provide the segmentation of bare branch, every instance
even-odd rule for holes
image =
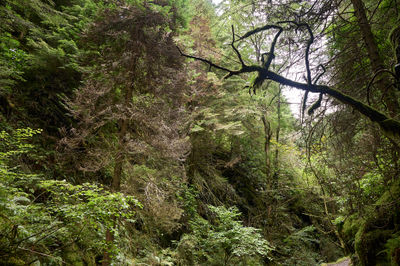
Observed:
[[[236,47],[234,46],[235,38],[234,26],[232,24],[231,28],[232,26],[232,39],[231,46],[236,54],[243,68],[244,67],[246,66],[244,62],[240,53]]]
[[[308,111],[308,115],[312,115],[316,109],[318,109],[321,105],[321,104],[323,97],[323,93],[320,93],[319,96],[318,100],[310,107]]]
[[[280,21],[279,24],[287,23],[296,25],[297,27],[298,28],[305,27],[307,30],[310,36],[307,42],[307,44],[305,52],[305,63],[307,75],[307,82],[310,86],[312,83],[311,71],[310,67],[309,58],[310,48],[312,44],[314,41],[314,36],[310,27],[307,23],[298,23],[295,21]],[[302,106],[302,116],[304,116],[304,114],[306,107],[309,92],[307,90],[304,95]]]
[[[314,36],[309,25],[305,23],[298,23],[294,21],[282,21],[277,24],[288,23],[295,24],[298,28],[305,27],[309,33],[310,37],[307,43],[306,54],[307,83],[302,83],[291,80],[269,70],[269,65],[273,59],[275,46],[279,37],[283,30],[283,28],[277,25],[267,25],[257,28],[246,33],[236,41],[233,30],[233,39],[232,43],[242,40],[260,32],[271,29],[278,29],[279,31],[275,36],[271,45],[269,56],[266,63],[262,66],[254,65],[246,66],[241,58],[240,52],[232,45],[242,65],[239,70],[230,70],[224,67],[219,66],[209,60],[185,54],[178,48],[180,54],[186,57],[201,61],[215,68],[228,72],[228,74],[223,78],[228,78],[234,75],[238,75],[245,73],[257,72],[258,74],[254,84],[260,84],[266,80],[271,80],[280,84],[296,88],[307,92],[319,93],[320,95],[318,101],[313,105],[318,105],[322,100],[322,95],[326,94],[352,107],[367,117],[373,122],[377,123],[390,139],[396,139],[400,138],[400,122],[371,107],[352,97],[340,91],[325,85],[319,85],[315,84],[325,72],[325,68],[322,67],[323,71],[315,80],[314,85],[312,81],[309,58],[310,47],[314,40]]]
[[[19,249],[30,252],[36,254],[40,255],[41,256],[52,258],[54,260],[60,261],[63,264],[67,264],[67,263],[58,257],[55,257],[51,255],[43,253],[30,249],[22,248],[23,247],[18,247],[18,249]]]
[[[322,76],[326,73],[326,69],[321,63],[318,67],[318,68],[322,68],[322,72],[318,75],[314,81],[314,84],[318,84],[317,83]]]
[[[245,39],[257,33],[265,31],[270,29],[274,29],[283,30],[283,28],[277,25],[265,25],[265,26],[257,28],[253,30],[249,31],[244,35],[237,40],[238,41]]]
[[[391,71],[387,69],[381,69],[377,71],[372,78],[368,84],[366,88],[367,94],[367,101],[369,105],[371,105],[370,100],[370,90],[371,86],[373,83],[376,77],[380,74],[385,72],[391,74],[396,80],[396,75]]]
[[[280,21],[279,24],[288,23],[289,23],[293,24],[297,26],[297,28],[305,27],[307,30],[310,36],[307,42],[307,44],[305,54],[305,62],[307,73],[307,83],[310,84],[312,83],[311,73],[309,60],[309,56],[310,48],[312,44],[314,41],[314,36],[312,31],[310,27],[307,23],[298,23],[294,21]]]
[[[199,57],[189,55],[182,52],[178,46],[176,46],[181,55],[187,57],[187,58],[191,58],[196,60],[201,61],[207,64],[211,67],[225,71],[231,73],[231,72],[235,72],[223,67],[219,66],[215,64],[209,60],[204,59]]]
[[[283,28],[280,28],[278,32],[274,37],[273,42],[272,41],[269,53],[269,56],[264,66],[266,70],[268,70],[270,65],[272,61],[275,57],[275,47],[278,39],[280,35],[283,31]]]
[[[321,105],[323,94],[324,93],[320,93],[319,96],[318,100],[310,107],[308,111],[308,115],[312,115],[316,109],[318,109]],[[317,68],[321,67],[323,71],[323,72],[318,75],[314,81],[314,84],[318,84],[317,83],[321,77],[325,74],[326,70],[324,66],[320,64]],[[308,94],[308,91],[306,91],[305,94],[303,101],[302,110],[302,116],[304,116],[304,113],[306,106]]]

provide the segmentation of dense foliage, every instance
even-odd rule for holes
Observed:
[[[305,1],[223,0],[218,5],[208,0],[3,0],[0,4],[0,265],[317,265],[347,257],[356,265],[400,265],[400,134],[399,123],[400,46],[399,7],[396,1],[386,0]],[[303,98],[297,100],[290,96],[289,86],[304,91]]]

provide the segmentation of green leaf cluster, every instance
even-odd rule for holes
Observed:
[[[233,263],[241,265],[247,265],[252,261],[253,263],[262,258],[269,258],[269,254],[273,249],[267,240],[262,237],[260,230],[253,227],[246,227],[238,219],[241,214],[236,207],[226,208],[222,206],[218,207],[208,205],[209,209],[215,216],[211,222],[204,219],[198,216],[190,222],[192,233],[184,236],[178,245],[178,249],[188,245],[188,242],[194,245],[192,250],[190,251],[197,261],[196,264],[205,265],[230,265]]]
[[[32,174],[25,170],[21,158],[35,152],[35,147],[28,142],[35,134],[39,134],[42,130],[26,129],[18,129],[11,133],[4,131],[0,132],[0,259],[0,263],[10,263],[18,259],[22,261],[39,260],[45,262],[60,263],[63,252],[73,246],[78,245],[83,257],[92,254],[91,258],[101,253],[105,245],[105,229],[113,229],[118,237],[120,229],[114,225],[116,220],[135,223],[135,208],[143,207],[135,198],[119,193],[112,193],[95,184],[86,183],[81,185],[74,185],[65,181],[45,180],[40,175]],[[110,248],[117,254],[119,245],[116,241]]]

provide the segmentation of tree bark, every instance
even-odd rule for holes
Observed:
[[[277,122],[278,122],[276,130],[276,145],[275,152],[274,171],[274,177],[273,175],[274,180],[273,180],[275,188],[278,188],[279,176],[279,146],[278,146],[280,138],[281,118],[281,87],[279,84],[279,89],[277,103],[277,118],[278,118]]]
[[[355,14],[358,21],[358,25],[360,29],[361,34],[365,43],[370,63],[373,73],[376,73],[380,70],[384,69],[384,63],[379,55],[379,51],[373,34],[371,28],[371,26],[367,18],[364,5],[362,0],[351,0],[353,6],[355,10]],[[395,92],[395,89],[390,79],[391,79],[387,74],[383,73],[381,77],[377,82],[378,89],[379,89],[383,96],[383,100],[388,109],[390,115],[394,118],[397,114],[398,116],[399,106]]]
[[[266,175],[268,180],[267,183],[267,188],[270,189],[272,188],[271,183],[272,183],[270,179],[271,175],[271,171],[270,154],[269,156],[270,150],[270,143],[272,135],[272,133],[269,121],[268,122],[266,118],[264,114],[261,118],[264,126],[264,136],[265,140],[264,145],[265,161]]]

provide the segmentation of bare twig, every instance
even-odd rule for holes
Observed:
[[[396,75],[391,71],[387,69],[379,69],[374,75],[368,84],[366,88],[367,94],[367,101],[369,105],[371,105],[370,100],[370,90],[371,86],[373,83],[375,79],[378,75],[387,72],[385,73],[390,73],[396,80]]]
[[[270,29],[274,29],[283,30],[282,27],[281,27],[277,25],[273,25],[269,24],[264,26],[256,28],[256,29],[249,31],[244,35],[237,40],[235,41],[240,41],[249,37],[257,33],[265,31]]]
[[[310,27],[307,23],[298,23],[295,21],[282,21],[277,23],[280,23],[278,24],[287,23],[296,25],[298,29],[302,27],[306,28],[310,36],[307,42],[307,44],[305,52],[305,63],[307,75],[307,84],[311,85],[312,83],[311,71],[310,66],[309,58],[310,50],[311,46],[314,41],[314,36],[312,31]],[[305,111],[308,98],[309,91],[305,91],[302,107],[302,118],[304,115],[304,111]]]
[[[57,257],[55,257],[51,255],[43,253],[29,249],[24,248],[20,247],[17,248],[19,249],[30,252],[36,254],[41,255],[39,256],[49,257],[57,260],[64,264],[68,264],[66,262],[61,259]]]
[[[235,41],[235,34],[234,27],[233,25],[231,26],[232,30],[232,39],[231,46],[232,48],[235,52],[243,68],[244,67],[246,66],[239,51],[238,50],[234,45]]]
[[[217,69],[224,70],[222,71],[232,72],[232,71],[228,69],[217,65],[208,60],[198,57],[189,55],[182,52],[178,46],[177,47],[177,48],[181,55],[187,57],[187,58],[191,58],[196,60],[201,61],[208,64],[208,65]]]

